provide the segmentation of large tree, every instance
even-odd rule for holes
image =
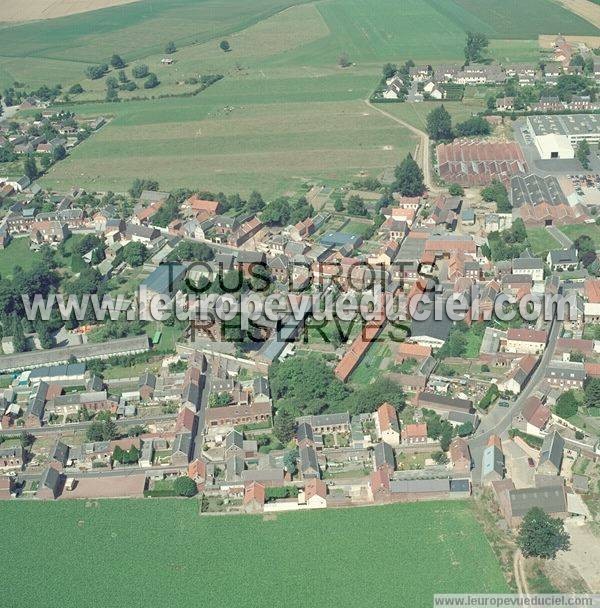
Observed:
[[[546,559],[554,559],[559,550],[568,550],[570,543],[570,536],[564,529],[564,522],[560,519],[551,517],[538,507],[534,507],[527,512],[519,528],[517,543],[525,557],[540,557]]]
[[[489,44],[489,40],[485,34],[478,32],[467,32],[466,37],[466,43],[464,49],[465,60],[466,64],[473,62],[481,62],[484,58],[484,53]]]
[[[125,63],[123,59],[117,54],[113,54],[110,60],[110,63],[113,68],[117,69],[121,69],[125,67]]]
[[[197,492],[197,488],[196,484],[190,477],[186,476],[179,476],[175,481],[173,486],[175,491],[179,496],[190,497],[194,496]]]
[[[600,408],[600,378],[593,378],[588,380],[585,386],[584,393],[585,391],[585,407],[591,407]]]
[[[278,411],[274,417],[273,428],[273,433],[283,444],[287,444],[294,436],[296,428],[295,417],[289,412],[285,410]]]
[[[402,196],[420,196],[425,191],[424,177],[422,171],[410,153],[409,153],[399,166],[396,167],[395,172],[396,181],[395,188]]]
[[[25,159],[24,164],[24,172],[27,177],[32,181],[38,177],[38,171],[35,158],[29,154]]]
[[[555,412],[558,416],[564,419],[567,419],[577,414],[579,403],[573,390],[569,390],[560,395],[556,403]]]
[[[582,140],[578,145],[576,151],[576,157],[579,161],[584,169],[589,169],[590,167],[589,156],[590,158],[590,149],[589,144],[586,140]]]
[[[443,105],[442,105],[430,111],[427,117],[427,130],[430,137],[435,140],[451,140],[453,136],[451,120],[451,116]]]

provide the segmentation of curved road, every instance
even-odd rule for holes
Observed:
[[[423,131],[387,112],[366,99],[365,102],[370,108],[380,113],[409,130],[414,134],[418,136],[420,140],[417,157],[415,159],[422,169],[424,177],[424,182],[428,189],[431,189],[431,177],[429,157],[429,136]]]
[[[489,437],[493,434],[501,436],[510,429],[513,418],[521,412],[526,400],[531,396],[539,382],[544,378],[548,365],[553,358],[557,338],[559,337],[563,322],[554,318],[550,330],[547,345],[538,365],[527,384],[509,408],[504,409],[496,405],[492,411],[482,421],[469,444],[474,465],[472,476],[474,481],[479,481],[481,460],[483,451],[487,444]]]

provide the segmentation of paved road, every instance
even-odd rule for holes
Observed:
[[[563,248],[569,248],[573,245],[573,241],[567,237],[564,233],[554,226],[547,226],[546,229],[550,234],[553,237],[558,241]]]
[[[187,470],[187,466],[170,466],[144,468],[136,467],[119,468],[115,469],[100,468],[83,471],[72,468],[66,469],[63,471],[66,477],[72,477],[76,479],[95,478],[138,475],[143,474],[148,476],[154,473],[175,473],[183,470]],[[18,481],[35,480],[41,478],[41,471],[37,472],[21,472],[17,475]]]
[[[203,431],[205,423],[205,414],[208,407],[208,401],[210,393],[211,381],[210,368],[206,368],[205,385],[202,395],[200,407],[197,413],[197,427],[196,434],[194,438],[193,455],[193,459],[200,457],[202,452],[203,435]]]
[[[505,435],[511,427],[512,419],[521,412],[526,401],[533,393],[537,385],[544,377],[549,363],[552,359],[556,345],[556,341],[560,334],[563,322],[553,319],[547,346],[535,371],[526,386],[509,408],[502,408],[496,405],[488,415],[484,417],[475,434],[469,442],[472,458],[474,462],[473,481],[479,481],[481,472],[480,470],[482,454],[491,434],[502,436]]]
[[[420,143],[416,160],[421,167],[423,172],[425,185],[430,189],[432,188],[429,157],[430,147],[429,136],[425,132],[402,120],[391,114],[374,104],[372,104],[368,99],[364,101],[370,108],[380,113],[406,128],[419,137]]]
[[[42,427],[36,427],[30,428],[20,427],[12,429],[3,430],[2,434],[7,436],[18,435],[25,431],[33,435],[40,435],[62,433],[66,433],[74,431],[84,430],[90,425],[92,421],[88,421],[61,425],[49,425]],[[163,414],[146,418],[123,418],[115,421],[116,425],[120,427],[125,427],[137,425],[142,425],[169,420],[174,420],[177,414]]]

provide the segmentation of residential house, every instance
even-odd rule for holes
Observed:
[[[501,392],[509,392],[518,395],[529,380],[538,362],[538,358],[532,355],[528,355],[519,359],[515,360],[511,368],[504,377],[497,382],[498,387]]]
[[[188,432],[181,432],[176,435],[172,445],[171,464],[174,466],[187,466],[190,460],[192,445],[192,434]]]
[[[457,437],[452,440],[449,450],[450,456],[450,460],[454,473],[470,474],[472,464],[469,446],[467,441],[463,438]]]
[[[551,361],[546,368],[545,379],[550,385],[556,387],[566,390],[583,388],[583,385],[586,378],[586,372],[583,362],[567,361]]]
[[[491,482],[503,479],[505,470],[504,463],[504,455],[502,448],[501,439],[496,435],[492,435],[489,439],[486,447],[483,452],[481,480],[483,484],[490,484]]]
[[[449,397],[430,392],[424,391],[419,394],[417,401],[418,407],[435,411],[436,413],[444,415],[452,411],[457,411],[469,413],[474,412],[472,400]]]
[[[539,397],[533,395],[527,399],[519,416],[517,417],[516,422],[525,432],[531,435],[541,436],[551,417],[551,413],[549,407],[544,404]]]
[[[349,433],[351,429],[350,418],[348,411],[343,413],[329,414],[307,416],[298,418],[299,423],[302,422],[307,422],[311,425],[313,432],[318,434],[339,433]]]
[[[55,499],[60,495],[62,488],[62,483],[63,479],[61,473],[51,466],[44,469],[39,482],[38,489],[35,496],[40,499]]]
[[[150,400],[153,397],[156,386],[156,377],[153,373],[149,372],[144,372],[139,378],[138,385],[138,389],[140,394],[140,398],[144,401]]]
[[[374,416],[378,436],[383,442],[396,447],[400,445],[400,428],[397,413],[394,407],[388,403],[383,403],[377,410]]]
[[[393,448],[387,443],[382,442],[376,444],[373,451],[373,458],[374,470],[378,470],[384,468],[388,471],[388,476],[396,469],[395,460],[395,456]]]
[[[550,250],[547,257],[547,263],[553,271],[573,271],[577,269],[579,263],[577,251],[574,247],[569,247],[571,248],[556,250]]]
[[[254,481],[246,483],[244,488],[243,509],[248,513],[254,513],[261,512],[263,509],[265,501],[265,486],[261,483]]]
[[[565,444],[565,440],[556,430],[545,436],[540,453],[540,457],[536,470],[538,474],[547,475],[559,475],[561,469]]]
[[[20,445],[16,446],[6,447],[3,448],[0,444],[0,468],[2,471],[15,470],[19,470],[23,468],[23,450]]]
[[[547,333],[542,330],[521,329],[517,328],[509,328],[507,332],[504,351],[508,353],[536,354],[541,354],[545,349],[547,338]]]
[[[299,453],[300,473],[301,471],[303,479],[314,478],[320,478],[320,470],[316,450],[313,446],[307,445],[300,448]]]
[[[63,242],[69,236],[70,232],[66,224],[56,221],[39,221],[31,224],[30,243],[30,247],[35,250],[39,249],[42,245],[47,244],[51,246],[57,246]]]
[[[317,478],[311,478],[306,481],[304,489],[304,502],[308,508],[325,508],[327,505],[327,486],[325,482]]]
[[[521,274],[529,276],[535,282],[542,282],[544,279],[544,263],[541,258],[529,257],[525,257],[521,256],[521,257],[513,259],[512,264],[512,273],[515,275]]]
[[[426,423],[418,423],[414,424],[408,424],[403,426],[402,431],[402,443],[405,445],[411,445],[425,443],[428,441],[427,431],[427,427]]]

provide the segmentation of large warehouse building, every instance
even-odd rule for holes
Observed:
[[[580,141],[586,140],[590,143],[600,143],[600,115],[594,114],[575,114],[573,115],[547,115],[531,116],[527,117],[528,126],[534,137],[534,141],[541,158],[545,160],[554,159],[573,159],[575,155],[575,149]]]

